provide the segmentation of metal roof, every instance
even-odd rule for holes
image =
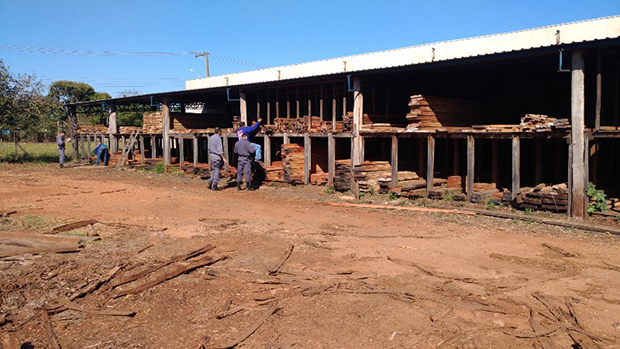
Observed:
[[[312,77],[415,65],[518,51],[594,41],[620,37],[620,15],[536,28],[526,30],[447,41],[330,59],[224,75],[186,81],[186,90],[234,86]]]

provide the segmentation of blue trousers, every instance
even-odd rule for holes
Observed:
[[[243,179],[244,174],[246,183],[250,183],[251,181],[251,161],[249,158],[243,157],[239,157],[237,167],[237,183],[241,183]]]
[[[255,143],[251,143],[251,144],[255,149],[255,160],[261,160],[262,158],[262,152],[261,147],[260,145]]]
[[[216,186],[219,184],[220,180],[220,174],[223,163],[222,158],[218,155],[216,155],[210,154],[211,157],[212,169],[211,175],[209,181],[212,185]]]
[[[65,148],[63,147],[58,147],[59,153],[59,162],[61,165],[64,164],[65,154]]]
[[[105,149],[99,150],[97,156],[96,161],[96,165],[99,166],[101,160],[102,162],[103,160],[104,166],[107,166],[108,165],[109,155],[107,148]]]

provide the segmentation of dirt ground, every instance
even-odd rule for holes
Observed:
[[[92,226],[99,238],[85,237],[79,252],[30,254],[0,258],[0,324],[4,349],[14,341],[26,348],[54,348],[42,310],[48,311],[50,329],[61,348],[219,348],[243,339],[238,348],[538,348],[620,348],[620,237],[502,219],[448,214],[382,211],[354,208],[326,207],[322,201],[338,201],[338,195],[326,195],[323,188],[282,188],[266,186],[255,192],[207,191],[205,181],[139,172],[119,172],[109,169],[82,167],[59,169],[55,166],[1,165],[0,170],[0,212],[18,211],[1,221],[0,233],[47,233],[61,224],[87,219],[99,221]],[[161,265],[169,259],[208,245],[215,248],[164,266],[123,285],[117,285],[125,278]],[[147,283],[207,259],[204,265],[150,287]],[[92,312],[63,308],[59,302],[79,293],[73,302]],[[69,236],[92,235],[90,228],[84,227],[60,234]],[[0,252],[21,245],[0,237]],[[100,313],[104,310],[136,312],[134,316],[111,316]]]

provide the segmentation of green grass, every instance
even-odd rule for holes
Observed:
[[[27,162],[50,163],[59,163],[59,153],[55,143],[18,143],[22,147],[17,149],[17,154],[15,151],[15,144],[11,142],[0,142],[0,162]],[[65,151],[65,161],[68,162],[72,160],[72,157],[68,154],[74,152],[71,143],[67,143]]]

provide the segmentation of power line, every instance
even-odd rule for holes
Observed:
[[[0,44],[0,50],[15,52],[26,53],[51,54],[65,55],[82,56],[124,57],[160,57],[183,56],[201,54],[198,52],[191,51],[175,52],[131,52],[109,51],[75,50],[26,46],[16,45]],[[220,61],[234,64],[243,65],[256,68],[267,68],[268,66],[262,64],[218,54],[211,53],[210,58]]]

